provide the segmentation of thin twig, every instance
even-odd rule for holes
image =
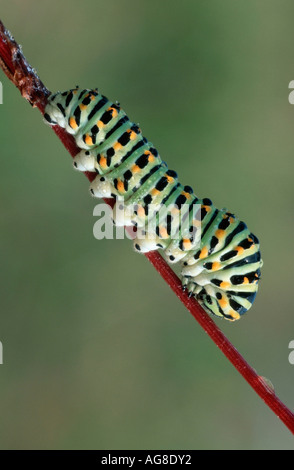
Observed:
[[[180,280],[158,252],[150,252],[145,255],[166,282],[218,347],[256,392],[290,430],[294,435],[294,414],[279,399],[266,379],[258,374],[245,360],[216,325],[210,317],[202,308],[194,298],[189,298],[188,294],[182,289],[182,285]],[[47,99],[50,93],[41,81],[35,71],[27,62],[20,48],[10,33],[0,20],[0,65],[7,76],[20,91],[23,97],[29,101],[32,106],[37,107],[43,114]],[[71,136],[58,126],[53,126],[54,131],[73,158],[79,151],[72,136]],[[90,182],[96,176],[91,173],[85,173]],[[105,200],[111,205],[113,205],[113,200]]]

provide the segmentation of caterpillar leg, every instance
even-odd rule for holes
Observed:
[[[73,162],[74,168],[78,170],[79,171],[84,172],[88,171],[91,172],[95,172],[97,167],[97,163],[95,166],[96,161],[94,155],[89,151],[82,150],[81,152],[80,152],[74,157]]]
[[[110,198],[114,196],[116,196],[116,194],[114,194],[114,189],[112,184],[105,176],[101,175],[97,175],[90,185],[90,191],[93,196],[99,198]]]
[[[115,225],[120,226],[130,226],[135,225],[133,211],[132,206],[127,206],[129,205],[124,204],[124,200],[122,198],[118,200],[114,206],[113,211],[113,220]]]
[[[159,237],[154,234],[156,233],[149,233],[143,228],[139,228],[137,231],[137,236],[134,240],[134,247],[135,251],[142,253],[145,253],[150,251],[154,251],[160,249],[164,249],[167,242],[166,240],[163,240]]]
[[[143,238],[137,237],[135,238],[133,243],[135,251],[142,253],[146,253],[150,251],[154,251],[159,249],[160,248],[157,243],[157,241],[155,238],[149,237],[146,235],[147,236]]]

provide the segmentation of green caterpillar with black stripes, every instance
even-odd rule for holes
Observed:
[[[188,290],[190,296],[194,296],[208,313],[233,321],[239,319],[251,306],[256,296],[262,263],[258,238],[249,231],[246,224],[224,209],[216,209],[209,198],[198,199],[190,186],[183,186],[178,180],[177,173],[169,169],[152,144],[142,134],[138,125],[131,122],[118,103],[109,100],[95,89],[91,90],[77,87],[65,92],[58,92],[50,96],[44,114],[45,119],[51,126],[58,125],[74,136],[77,145],[81,150],[74,159],[74,167],[81,171],[97,172],[97,174],[90,186],[90,190],[94,197],[104,198],[111,197],[116,199],[114,210],[114,224],[119,225],[132,225],[136,227],[136,235],[134,241],[135,250],[142,253],[159,249],[163,250],[168,263],[181,263],[182,287]]]

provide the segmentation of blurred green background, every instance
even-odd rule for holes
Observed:
[[[0,339],[3,343],[4,363],[0,368],[0,448],[9,449],[294,449],[292,436],[219,351],[144,257],[133,253],[130,240],[96,240],[93,235],[95,200],[89,197],[87,178],[72,170],[70,157],[50,128],[44,125],[40,113],[29,105],[1,72],[4,102],[0,107],[1,125],[1,200],[1,300]],[[243,219],[260,239],[264,264],[259,294],[251,312],[235,324],[219,320],[215,321],[250,364],[273,382],[277,394],[290,408],[294,408],[294,367],[288,360],[290,340],[294,339],[293,298],[293,233],[294,107],[288,103],[288,83],[294,79],[294,3],[290,0],[159,1],[149,0],[68,1],[2,0],[0,17],[21,45],[27,58],[51,91],[66,90],[78,84],[83,87],[96,87],[113,100],[118,99],[132,120],[137,121],[172,169],[177,170],[182,182],[192,185],[198,196],[211,198],[218,208],[226,207]]]

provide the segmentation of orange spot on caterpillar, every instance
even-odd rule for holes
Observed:
[[[86,144],[89,145],[93,145],[93,141],[91,136],[88,134],[86,134],[85,136],[85,140],[84,138]]]
[[[207,247],[206,247],[202,248],[202,249],[200,253],[199,258],[200,259],[206,258],[208,254],[208,250]]]
[[[219,299],[218,302],[221,307],[222,308],[224,309],[228,304],[228,303],[227,299],[223,298],[221,299]]]
[[[74,129],[78,128],[78,126],[74,117],[72,117],[74,116],[70,117],[69,123],[70,127]]]
[[[173,215],[177,215],[180,211],[180,210],[177,206],[173,206],[171,210],[171,214]]]
[[[106,168],[107,168],[107,160],[105,156],[101,156],[100,161],[99,159],[99,164],[103,169]]]
[[[189,239],[183,239],[183,244],[184,250],[188,250],[191,246],[191,240]]]
[[[239,320],[240,318],[240,314],[237,312],[233,310],[231,310],[230,309],[229,314],[232,318],[228,320],[232,321]]]
[[[137,212],[138,216],[143,218],[144,216],[145,218],[145,211],[143,207],[144,206],[139,205],[141,206],[138,206]]]
[[[187,198],[185,199],[190,199],[191,198],[191,194],[187,192],[183,191],[182,192],[181,194],[185,196]]]
[[[201,225],[201,221],[196,219],[193,219],[192,225],[197,228],[199,228]]]
[[[141,170],[139,166],[135,164],[136,165],[133,165],[131,169],[132,173],[139,173]]]
[[[118,111],[114,108],[111,106],[107,109],[107,111],[111,111],[112,116],[113,118],[117,116],[118,115]]]
[[[153,189],[152,189],[151,193],[153,197],[154,197],[160,194],[160,191],[155,188]]]
[[[130,139],[133,140],[136,138],[137,135],[133,130],[130,134]]]
[[[167,231],[165,227],[160,227],[159,229],[159,233],[161,238],[168,238],[168,235]]]
[[[225,234],[225,230],[219,229],[215,232],[215,236],[219,239],[223,238],[223,237]]]
[[[117,151],[121,149],[122,147],[122,145],[118,142],[116,142],[113,147],[115,151]]]
[[[216,271],[216,270],[220,269],[221,265],[219,262],[213,262],[212,265],[211,271],[212,269],[212,271]]]
[[[235,246],[235,251],[239,252],[238,253],[238,255],[240,255],[244,252],[244,248],[239,246],[237,246],[236,248]]]
[[[222,283],[221,281],[220,288],[224,289],[228,289],[230,287],[230,283],[225,281],[223,281]]]
[[[119,192],[125,192],[124,186],[123,182],[119,179],[117,183],[117,188]]]
[[[173,183],[174,182],[174,178],[168,175],[165,175],[167,179],[168,183]]]

